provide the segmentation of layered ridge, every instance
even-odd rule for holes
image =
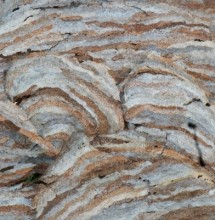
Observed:
[[[202,88],[195,84],[190,80],[183,78],[175,73],[160,69],[153,69],[148,66],[145,68],[138,70],[138,73],[124,86],[124,99],[125,119],[129,124],[134,125],[135,129],[144,135],[153,136],[150,138],[159,140],[159,138],[165,140],[167,147],[170,147],[180,152],[183,151],[194,159],[198,158],[202,166],[206,165],[203,161],[203,157],[206,163],[210,163],[210,167],[214,167],[214,108],[209,103],[207,96]]]
[[[74,153],[68,151],[62,159],[52,167],[50,167],[48,174],[41,179],[48,184],[35,199],[37,206],[37,219],[107,219],[112,217],[116,219],[149,219],[172,218],[176,212],[185,217],[214,216],[215,212],[214,205],[214,181],[211,175],[212,172],[207,171],[189,158],[170,149],[165,149],[163,145],[157,146],[144,145],[142,141],[138,142],[128,138],[126,133],[120,133],[117,138],[112,135],[100,137],[100,140],[91,142],[94,147],[88,143],[75,143],[76,147],[80,145],[78,156],[75,160],[68,163],[67,157],[74,158]],[[53,183],[49,180],[51,175],[59,176]],[[204,207],[200,213],[192,211]],[[66,168],[62,171],[63,164],[66,164]],[[193,210],[188,209],[189,203]]]
[[[122,111],[119,102],[119,91],[110,75],[108,73],[105,66],[97,64],[91,61],[80,64],[77,59],[73,59],[68,56],[46,55],[48,56],[35,57],[15,63],[8,71],[6,79],[6,91],[10,98],[26,112],[30,121],[34,124],[41,135],[50,141],[57,139],[65,142],[75,133],[82,132],[91,135],[115,132],[123,128],[124,124]]]

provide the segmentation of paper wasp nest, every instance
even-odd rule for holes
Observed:
[[[215,3],[211,0],[158,0],[115,0],[79,0],[75,1],[65,0],[0,0],[0,219],[9,220],[77,220],[91,219],[96,220],[115,220],[142,219],[146,220],[199,219],[215,219],[215,51]]]

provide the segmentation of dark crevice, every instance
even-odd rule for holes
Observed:
[[[57,43],[53,44],[55,45],[50,46],[50,48],[38,50],[33,50],[29,48],[25,51],[20,51],[15,53],[11,55],[7,55],[5,56],[2,54],[0,54],[0,58],[5,59],[5,58],[9,58],[11,59],[19,57],[19,58],[23,59],[31,53],[36,52],[34,53],[41,52],[46,52],[50,51],[54,48],[61,42],[67,39],[66,37],[64,40],[57,41]],[[28,18],[31,17],[30,15]]]
[[[0,169],[0,172],[4,172],[10,170],[14,168],[14,166],[10,166]]]
[[[39,180],[42,175],[43,174],[37,173],[31,173],[31,174],[21,181],[21,183],[29,185],[30,184],[37,183],[41,180]]]
[[[23,20],[25,21],[30,18],[34,16],[32,15],[31,15],[27,17]]]
[[[135,129],[139,127],[142,127],[144,125],[140,124],[130,123],[124,120],[124,125],[125,123],[124,129],[127,130],[133,130],[131,129],[130,128],[131,126],[134,130]]]
[[[20,97],[16,97],[15,96],[14,101],[16,104],[17,105],[18,105],[24,100],[29,99],[27,98],[31,97],[31,95],[27,95],[25,96]]]
[[[12,184],[11,185],[11,186],[20,185],[18,184],[23,184],[25,187],[25,185],[29,185],[34,184],[40,182],[40,177],[43,175],[39,173],[30,173],[26,178],[26,176]]]
[[[189,122],[188,125],[188,127],[192,129],[196,129],[196,124]]]
[[[44,10],[49,9],[58,9],[73,8],[71,7],[75,8],[80,6],[82,4],[79,2],[74,1],[69,4],[65,5],[60,5],[62,6],[58,5],[43,7],[37,7],[33,9],[36,9]]]
[[[120,100],[122,104],[125,103],[124,90],[120,91]]]
[[[9,57],[7,56],[2,55],[4,54],[0,54],[0,58],[4,59],[7,58]]]
[[[192,99],[192,100],[187,103],[183,104],[185,106],[192,104],[194,102],[202,102],[201,99],[195,98]]]
[[[195,146],[198,152],[199,158],[198,156],[198,161],[200,166],[205,167],[205,163],[202,156],[202,152],[199,146],[199,144],[198,139],[196,134],[197,126],[196,124],[189,122],[188,125],[188,127],[194,130],[194,136]]]
[[[100,175],[98,176],[101,180],[102,179],[107,175]]]
[[[199,39],[194,39],[194,41],[201,42],[205,42],[203,40]]]
[[[20,9],[18,8],[20,7],[17,7],[13,9],[12,12],[14,12]]]

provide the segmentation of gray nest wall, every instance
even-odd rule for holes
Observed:
[[[114,1],[96,0],[79,0],[75,1],[63,0],[0,0],[0,219],[9,220],[77,220],[91,219],[96,220],[119,220],[142,219],[146,220],[199,219],[210,220],[215,219],[215,37],[215,4],[213,0],[158,0],[118,0]]]

